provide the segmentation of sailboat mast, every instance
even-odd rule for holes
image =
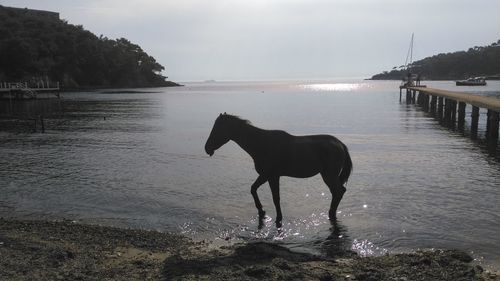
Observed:
[[[408,68],[409,64],[411,64],[412,61],[413,51],[414,33],[412,33],[409,49],[408,48],[407,56],[405,62],[405,68]]]
[[[412,33],[410,49],[411,50],[410,55],[410,65],[412,62],[413,51],[414,37],[414,33]]]

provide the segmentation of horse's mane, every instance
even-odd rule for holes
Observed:
[[[229,120],[232,122],[237,123],[241,125],[251,125],[251,123],[250,121],[246,119],[242,119],[241,117],[234,115],[224,113],[219,117],[224,118],[227,120]]]

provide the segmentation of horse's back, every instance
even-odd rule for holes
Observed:
[[[260,152],[254,159],[258,173],[280,175],[304,178],[313,176],[326,169],[334,163],[336,158],[342,158],[343,145],[338,139],[330,135],[313,135],[295,136],[280,130],[266,130],[264,139],[259,140]]]
[[[321,158],[330,157],[333,155],[341,154],[344,149],[344,146],[340,140],[333,136],[329,135],[309,135],[305,136],[296,136],[293,140],[291,146],[295,153],[309,153],[317,155]]]
[[[287,161],[285,166],[289,176],[298,177],[308,177],[313,176],[323,171],[332,167],[337,166],[337,162],[343,161],[343,145],[338,139],[330,135],[308,135],[306,136],[294,136],[291,141],[288,147],[288,152]]]

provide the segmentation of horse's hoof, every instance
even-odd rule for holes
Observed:
[[[277,228],[281,228],[282,226],[282,222],[280,221],[276,221],[276,226]]]
[[[265,217],[266,212],[264,211],[259,211],[258,216],[259,214],[259,220],[263,220]]]
[[[263,229],[264,225],[264,221],[263,220],[259,220],[258,228],[259,230]]]
[[[337,219],[336,214],[329,214],[329,220],[332,221],[336,221]]]

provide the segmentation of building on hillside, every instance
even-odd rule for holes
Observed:
[[[1,8],[17,13],[21,13],[30,15],[34,16],[45,17],[59,20],[60,18],[59,13],[50,11],[32,9],[24,8],[9,7],[3,6],[0,5],[0,9]]]

